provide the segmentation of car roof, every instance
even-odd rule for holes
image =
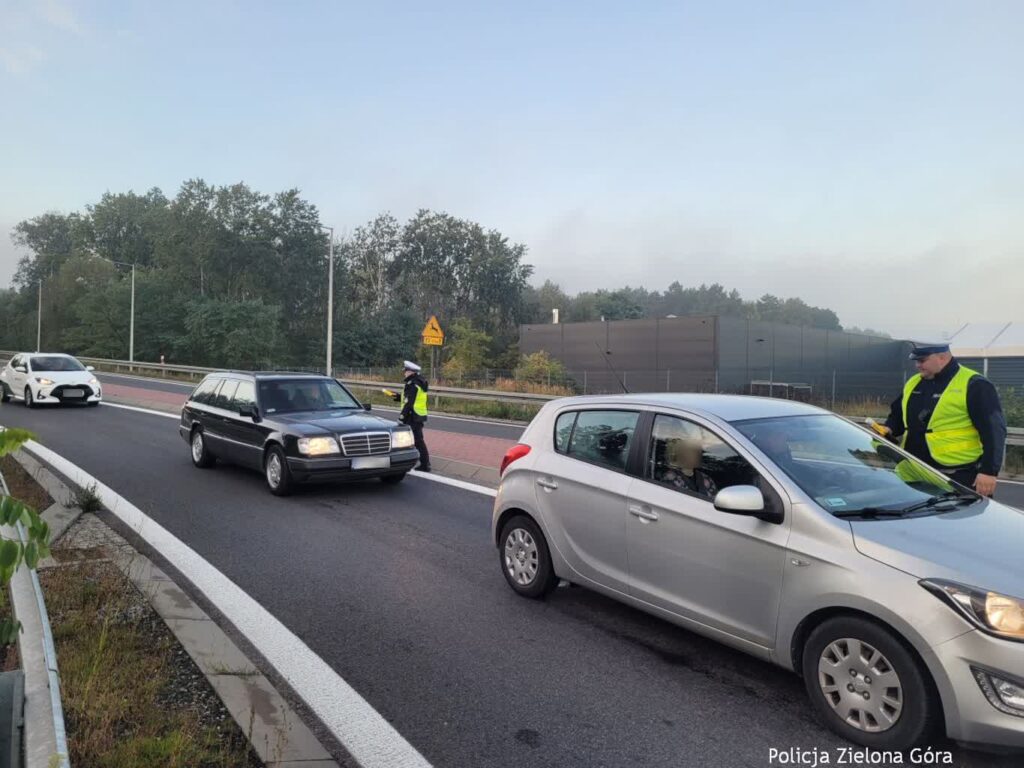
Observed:
[[[259,381],[293,379],[302,379],[319,380],[330,378],[321,374],[305,372],[265,371],[240,371],[226,370],[224,371],[219,371],[209,374],[210,377],[240,376],[251,377]]]
[[[667,407],[733,422],[749,419],[828,414],[828,411],[812,405],[795,401],[743,395],[684,393],[640,393],[636,394],[577,396],[553,401],[559,408],[576,406],[585,407],[597,405]]]

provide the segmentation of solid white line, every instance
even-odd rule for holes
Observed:
[[[412,471],[411,473],[416,477],[474,492],[491,497],[496,497],[496,490],[485,486],[474,484],[469,482],[430,473]],[[105,402],[101,405],[152,415],[179,420],[179,416],[149,409]]]
[[[34,441],[24,447],[80,487],[95,486],[95,493],[109,510],[188,578],[205,596],[253,645],[288,683],[363,768],[429,768],[429,762],[320,657],[266,609],[191,548],[117,493],[69,461]]]
[[[495,489],[461,480],[431,473],[426,473],[413,470],[409,473],[416,477],[470,491],[495,498],[498,492]]]
[[[110,407],[152,415],[159,416],[176,420],[180,420],[180,415],[163,412],[145,408],[120,404],[105,401],[101,403],[101,407]]]

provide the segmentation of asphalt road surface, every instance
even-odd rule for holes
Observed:
[[[116,490],[201,554],[293,630],[436,766],[769,766],[769,748],[826,749],[836,763],[842,743],[813,720],[800,681],[791,674],[580,588],[560,588],[545,603],[519,599],[505,586],[489,534],[490,498],[414,477],[393,488],[377,483],[311,488],[285,500],[270,496],[258,474],[221,466],[205,471],[194,469],[172,419],[108,407],[28,410],[19,404],[0,405],[0,425],[29,428],[47,445]],[[1020,756],[997,757],[945,745],[960,768],[1020,766]]]
[[[429,428],[451,432],[500,438],[512,441],[518,440],[523,431],[524,426],[486,420],[461,417],[448,417],[434,414],[429,417]],[[97,376],[103,384],[113,384],[145,390],[177,393],[186,396],[195,388],[195,384],[115,374],[97,373]],[[397,415],[400,409],[374,406],[374,411]]]

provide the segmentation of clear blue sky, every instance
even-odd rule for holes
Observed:
[[[221,184],[242,180],[265,192],[296,186],[320,208],[324,222],[348,230],[386,209],[403,219],[422,206],[472,218],[528,245],[538,281],[550,277],[571,291],[629,284],[651,287],[719,281],[751,298],[768,291],[834,307],[843,322],[911,334],[921,329],[952,330],[968,320],[1020,319],[1024,288],[1024,10],[1023,2],[604,2],[426,3],[86,2],[0,2],[0,283],[7,283],[17,256],[6,234],[16,221],[49,210],[78,210],[105,192],[159,186],[170,195],[190,176]]]

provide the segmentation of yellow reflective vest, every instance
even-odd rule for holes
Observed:
[[[956,467],[976,462],[983,455],[983,446],[980,435],[971,420],[967,408],[967,391],[969,380],[979,373],[968,368],[961,366],[940,397],[926,427],[925,439],[930,453],[935,462],[945,467]],[[905,447],[909,426],[907,415],[909,398],[922,379],[919,374],[910,378],[904,388],[902,403],[902,411],[905,429],[902,442]]]
[[[428,416],[427,397],[427,391],[421,386],[416,383],[416,395],[413,401],[412,409],[416,415],[423,417]],[[403,387],[400,404],[403,410],[406,402],[405,391]]]

